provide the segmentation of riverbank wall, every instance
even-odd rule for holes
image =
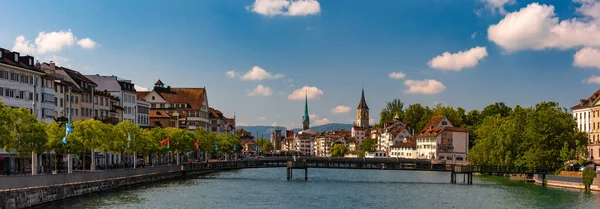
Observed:
[[[556,176],[558,175],[546,175],[546,186],[557,187],[583,190],[586,188],[582,182],[582,177]],[[600,174],[597,174],[590,188],[593,191],[600,191]],[[540,175],[534,175],[534,180],[536,184],[542,185],[544,182]]]
[[[64,199],[93,193],[142,184],[191,175],[199,175],[218,171],[216,170],[208,170],[184,171],[181,166],[166,166],[160,167],[124,170],[89,173],[78,173],[66,175],[26,176],[3,177],[0,183],[1,187],[6,187],[24,185],[46,185],[42,186],[20,187],[0,190],[0,209],[15,209],[26,208]]]

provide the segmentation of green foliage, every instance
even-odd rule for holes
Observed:
[[[344,157],[344,153],[345,155],[346,148],[343,144],[339,143],[334,143],[330,150],[331,156],[332,157]],[[364,153],[363,154],[364,156]]]
[[[271,152],[274,148],[272,144],[269,140],[266,139],[261,137],[257,139],[256,144],[260,147],[260,151],[263,153],[267,153]]]
[[[440,104],[438,104],[433,108],[432,113],[433,111],[433,116],[445,116],[450,122],[453,125],[457,127],[461,127],[462,125],[462,118],[463,120],[465,114],[465,110],[464,109],[459,107],[455,110],[452,106],[443,106]],[[431,118],[430,116],[427,120],[427,117],[426,119],[428,123]]]
[[[502,102],[497,102],[497,103],[486,106],[482,112],[481,113],[482,117],[484,118],[490,116],[499,115],[502,117],[507,117],[511,112],[511,108],[507,106]]]
[[[585,190],[588,191],[590,190],[590,186],[593,182],[593,181],[596,176],[597,175],[595,170],[589,168],[585,168],[582,175],[583,176],[582,180],[585,187]]]
[[[194,144],[194,136],[191,132],[181,129],[169,127],[165,129],[165,133],[166,131],[170,139],[170,149],[176,153],[181,152],[195,151]]]
[[[203,129],[198,129],[194,131],[194,135],[195,139],[197,139],[199,143],[199,149],[205,152],[209,152],[210,153],[215,151],[215,143],[217,140],[215,135],[214,134]],[[240,149],[239,147],[238,150]]]
[[[380,124],[382,124],[385,122],[393,120],[394,116],[397,114],[401,119],[404,117],[404,113],[403,109],[404,103],[399,99],[393,99],[392,101],[388,102],[387,102],[385,107],[380,113]]]
[[[42,122],[38,122],[35,116],[29,112],[30,110],[23,108],[13,109],[4,107],[2,113],[7,114],[1,117],[6,118],[3,122],[5,126],[3,129],[9,133],[4,133],[1,135],[5,135],[3,145],[4,149],[8,151],[12,149],[16,149],[18,156],[24,156],[30,154],[33,152],[40,153],[44,151],[46,147],[47,139],[46,133],[44,129],[45,124]]]
[[[365,156],[365,152],[371,151],[377,144],[377,139],[369,137],[365,137],[367,138],[364,138],[361,144],[360,144],[358,156],[360,157],[364,157]]]
[[[486,107],[487,111],[491,115],[484,118],[482,123],[475,131],[478,137],[473,148],[469,152],[469,162],[473,164],[482,165],[518,166],[536,167],[557,168],[566,160],[575,158],[574,154],[583,151],[587,140],[585,134],[576,131],[575,122],[573,118],[564,108],[560,108],[556,102],[541,102],[534,107],[524,108],[517,106],[506,115],[505,111],[509,109],[500,103]]]
[[[418,126],[422,118],[426,115],[426,111],[427,111],[421,104],[417,103],[409,105],[404,114],[404,120],[405,122],[409,122],[415,131],[416,132],[420,131],[422,128],[422,126]]]

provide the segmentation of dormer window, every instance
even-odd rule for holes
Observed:
[[[0,51],[0,58],[3,58],[3,53],[4,52]]]
[[[29,60],[29,65],[33,65],[33,61],[31,57]]]
[[[17,53],[14,54],[15,58],[14,57],[16,63],[17,61],[18,63],[19,55],[18,53]]]

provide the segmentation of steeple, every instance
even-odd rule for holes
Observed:
[[[302,125],[303,123],[303,130],[305,130],[309,129],[310,120],[308,112],[308,110],[307,95],[305,92],[305,104],[303,120]]]
[[[363,87],[361,94],[360,102],[357,108],[358,109],[362,109],[369,110],[369,109],[365,100],[364,93],[364,89]]]

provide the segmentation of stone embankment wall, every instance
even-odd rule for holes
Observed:
[[[99,180],[72,183],[39,187],[32,187],[21,189],[0,190],[0,209],[16,209],[29,207],[43,204],[59,200],[102,191],[139,184],[148,183],[189,175],[197,175],[212,172],[210,171],[186,171],[169,169],[168,171],[162,172],[157,172],[140,175],[136,175]]]
[[[546,178],[546,185],[549,186],[568,188],[585,190],[585,187],[582,182],[582,178],[580,177],[557,176],[553,175],[547,175]],[[596,174],[598,175],[595,177],[590,189],[596,191],[600,191],[600,174]],[[534,174],[534,179],[537,184],[543,184],[543,179],[542,181],[541,176],[535,175]]]

